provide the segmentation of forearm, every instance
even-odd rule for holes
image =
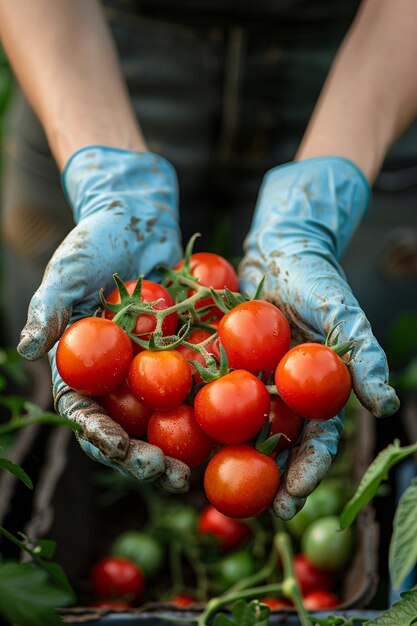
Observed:
[[[114,46],[100,7],[97,0],[26,0],[0,0],[0,33],[3,45],[18,79],[41,122],[58,165],[62,168],[71,154],[81,147],[98,144],[134,150],[147,150],[146,146],[133,112],[119,66]]]
[[[417,115],[417,79],[415,73],[417,53],[417,2],[413,0],[365,0],[336,58],[296,156],[297,160],[324,155],[335,155],[348,158],[360,167],[372,184],[390,147]]]

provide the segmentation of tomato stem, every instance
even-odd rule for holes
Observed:
[[[294,557],[290,538],[288,533],[279,531],[274,538],[274,544],[281,558],[284,575],[284,581],[282,587],[283,594],[291,600],[295,606],[300,620],[301,626],[312,626],[308,614],[304,606],[300,587],[296,578],[293,563]]]

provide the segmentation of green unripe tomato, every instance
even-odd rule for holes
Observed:
[[[344,530],[340,530],[340,522],[338,516],[327,516],[313,522],[308,527],[304,533],[301,540],[301,548],[303,553],[310,561],[314,565],[320,569],[327,571],[339,571],[346,566],[353,552],[354,540],[354,533],[352,528],[348,528]]]
[[[166,509],[166,518],[163,525],[180,535],[193,535],[196,531],[198,512],[192,507],[184,505],[175,505]]]
[[[217,564],[216,570],[217,574],[217,580],[223,589],[227,589],[243,578],[252,575],[256,569],[254,560],[250,553],[242,550],[239,550],[228,554],[220,559]]]
[[[331,479],[323,482],[309,495],[302,509],[290,520],[285,523],[286,527],[294,538],[299,539],[310,524],[316,520],[325,516],[340,514],[344,503],[344,497],[343,490],[339,482]]]
[[[140,567],[147,578],[155,577],[162,569],[164,562],[164,550],[158,541],[150,534],[144,532],[134,531],[127,531],[116,538],[111,547],[111,555],[124,557]]]

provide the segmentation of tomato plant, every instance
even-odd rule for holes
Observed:
[[[208,505],[200,512],[197,523],[197,532],[201,535],[211,535],[215,537],[219,546],[223,552],[227,552],[238,547],[247,539],[251,536],[251,532],[248,526],[244,523],[226,516],[219,512],[215,507]]]
[[[200,285],[217,289],[224,289],[226,286],[230,291],[237,292],[239,287],[237,275],[232,265],[224,258],[220,255],[208,252],[199,252],[191,255],[190,260],[190,272],[193,277],[197,279]],[[198,301],[195,307],[197,310],[208,306],[213,305],[208,311],[202,315],[202,319],[206,320],[214,316],[222,317],[223,313],[214,304],[213,299],[209,296]],[[179,270],[183,267],[184,261],[182,260],[174,267],[174,271]]]
[[[339,598],[334,594],[326,590],[316,589],[303,596],[303,602],[306,609],[310,611],[316,611],[328,609],[332,608],[336,606],[340,603]]]
[[[132,344],[127,334],[116,324],[112,321],[97,317],[87,317],[77,321],[66,329],[59,341],[56,353],[56,363],[60,376],[70,387],[87,396],[100,396],[117,388],[126,377],[133,355]]]
[[[243,578],[251,575],[255,572],[256,568],[255,562],[253,556],[248,552],[243,550],[239,550],[230,553],[222,557],[216,564],[216,578],[221,587],[227,589]]]
[[[239,445],[226,445],[216,453],[208,463],[204,477],[204,486],[206,494],[211,504],[223,514],[233,518],[247,518],[258,514],[267,508],[272,502],[278,490],[280,482],[280,474],[275,462],[269,457],[265,456],[249,445],[241,444]]]
[[[152,307],[153,310],[162,310],[174,305],[175,301],[166,289],[162,285],[142,278],[141,287],[141,300],[144,302],[151,302],[159,299]],[[150,313],[141,313],[137,317],[132,333],[139,336],[144,340],[148,340],[150,335],[156,328],[156,317]],[[167,336],[175,334],[178,324],[178,316],[176,311],[165,316],[162,323],[162,332],[163,336]],[[107,303],[112,304],[119,304],[121,300],[118,288],[115,288],[106,299]],[[137,284],[137,279],[124,283],[129,294],[132,295]],[[105,308],[104,313],[105,318],[110,319],[114,319],[115,313]],[[133,341],[134,353],[140,352],[143,349]]]
[[[185,358],[177,350],[159,351],[144,350],[134,357],[129,368],[128,377],[129,386],[134,395],[145,403],[145,405],[152,409],[170,410],[180,405],[185,399],[191,387],[192,379],[190,368]]]
[[[264,597],[259,600],[263,603],[267,605],[271,610],[275,610],[291,608],[293,606],[290,600],[284,597],[280,598],[270,597]]]
[[[95,564],[91,573],[91,581],[94,594],[98,597],[106,600],[117,599],[123,599],[129,602],[133,602],[139,599],[143,593],[145,584],[145,578],[139,567],[127,559],[119,557],[114,557],[110,556],[103,559]]]
[[[352,383],[350,374],[346,365],[338,355],[330,348],[324,345],[316,343],[304,343],[296,346],[286,353],[279,363],[275,373],[275,382],[280,395],[286,404],[295,412],[307,419],[322,421],[332,418],[344,407],[350,395]]]
[[[183,404],[173,409],[162,411],[155,411],[150,418],[147,431],[149,443],[157,446],[167,455],[173,457],[182,461],[192,468],[200,464],[207,459],[214,446],[214,442],[199,426],[194,416],[194,408],[186,404]]]
[[[295,538],[300,539],[307,527],[316,520],[325,516],[339,514],[343,507],[344,502],[343,493],[343,487],[339,482],[334,479],[326,479],[308,496],[302,509],[290,520],[285,523],[286,527]]]
[[[238,443],[246,441],[255,435],[262,427],[268,417],[270,406],[270,397],[265,385],[254,375],[244,370],[235,370],[205,385],[196,395],[194,403],[196,420],[204,431],[210,436],[218,441],[226,443]]]
[[[176,350],[182,354],[187,361],[191,360],[191,359],[205,366],[207,364],[203,354],[192,349],[187,346],[181,344],[176,347]],[[208,331],[203,329],[198,329],[192,331],[186,339],[187,343],[196,344],[203,342],[213,334]],[[213,353],[219,360],[219,349],[210,341],[205,347],[208,353]],[[193,365],[190,362],[190,367],[196,384],[199,384],[203,382],[201,377],[195,369]]]
[[[270,435],[281,433],[281,437],[275,452],[279,452],[295,444],[302,430],[305,420],[300,416],[293,412],[282,400],[279,396],[272,396],[271,401],[271,405],[269,417],[270,425]]]
[[[123,427],[126,432],[130,437],[137,438],[146,435],[148,422],[152,412],[142,401],[132,394],[126,379],[116,389],[98,398],[99,403],[113,420]]]
[[[290,328],[287,320],[282,312],[275,306],[268,302],[260,300],[252,300],[238,305],[223,316],[219,323],[218,332],[220,340],[227,354],[229,366],[236,369],[242,368],[256,375],[261,371],[267,374],[275,369],[280,360],[290,348]]]
[[[164,550],[161,544],[151,534],[144,532],[132,530],[133,531],[127,531],[118,536],[113,543],[110,551],[112,556],[122,557],[132,562],[139,567],[144,574],[146,578],[152,578],[162,570],[165,559]]]
[[[348,528],[344,530],[340,530],[340,522],[338,516],[327,516],[318,519],[308,526],[302,537],[301,542],[302,550],[307,557],[315,566],[327,571],[339,571],[346,566],[352,554],[354,542],[354,536],[352,528]]]
[[[334,589],[337,581],[333,573],[326,571],[320,569],[311,563],[307,557],[303,554],[298,554],[294,556],[293,566],[294,565],[295,576],[300,586],[302,593],[306,594],[319,588],[330,591]]]

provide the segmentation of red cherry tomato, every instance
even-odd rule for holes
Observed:
[[[146,435],[148,422],[152,412],[143,402],[134,396],[130,390],[127,380],[124,380],[118,388],[98,398],[98,401],[112,419],[120,425],[130,437],[137,438]]]
[[[205,366],[206,365],[206,361],[203,355],[182,344],[178,345],[175,349],[182,354],[187,361],[193,360]],[[198,344],[209,338],[213,334],[208,331],[202,329],[198,329],[191,332],[191,334],[186,339],[186,341],[192,344]],[[201,377],[191,363],[190,366],[195,383],[199,384],[203,382]],[[208,352],[214,354],[218,359],[219,357],[218,349],[214,348],[212,342],[210,342],[204,347]]]
[[[182,461],[192,468],[200,464],[207,459],[214,446],[214,441],[203,431],[195,420],[193,407],[183,404],[173,409],[154,412],[150,419],[148,426],[148,442],[157,446],[167,455]]]
[[[70,387],[87,396],[99,396],[107,393],[117,388],[125,378],[133,355],[131,342],[127,334],[114,322],[98,317],[87,317],[77,321],[66,329],[58,344],[56,355],[56,363],[60,376]]]
[[[196,395],[194,402],[196,420],[204,431],[215,440],[226,443],[240,443],[248,440],[260,430],[268,417],[270,406],[270,397],[265,385],[254,375],[244,370],[236,370],[209,383],[200,389]]]
[[[270,426],[270,430],[269,435],[281,433],[281,437],[275,452],[276,453],[294,445],[298,438],[302,430],[305,420],[294,412],[277,396],[271,396],[271,407],[269,416]]]
[[[159,351],[151,351],[145,350],[136,355],[131,362],[128,374],[128,381],[132,393],[150,408],[156,410],[169,410],[179,406],[185,399],[191,387],[192,377],[189,365],[185,358],[177,350]]]
[[[280,395],[286,404],[295,412],[307,419],[322,421],[332,418],[341,410],[348,400],[352,385],[350,373],[346,365],[332,349],[317,343],[304,343],[294,347],[282,358],[275,372],[275,382]]]
[[[188,607],[196,603],[197,599],[190,595],[186,594],[175,594],[169,601],[170,603],[177,607],[184,608]]]
[[[237,275],[232,265],[225,259],[221,256],[213,253],[205,252],[191,254],[190,261],[190,271],[193,277],[197,279],[200,285],[220,289],[227,287],[230,291],[237,292],[239,287]],[[221,317],[224,313],[214,306],[214,300],[210,297],[200,299],[196,304],[194,308],[199,309],[213,304],[212,308],[201,317],[204,321],[214,316]],[[183,259],[174,267],[174,271],[182,268],[184,264]],[[191,289],[189,295],[192,295],[193,291]]]
[[[175,304],[174,300],[167,290],[161,285],[150,280],[142,279],[141,298],[143,302],[151,302],[159,299],[161,300],[151,307],[155,311],[165,309]],[[148,340],[150,333],[154,331],[156,327],[156,317],[149,313],[138,314],[132,333],[139,336],[144,340]],[[175,334],[178,326],[178,317],[176,311],[166,316],[162,323],[162,332],[163,336],[167,336]],[[116,287],[107,298],[107,302],[114,304],[120,304],[120,294]],[[129,294],[132,295],[137,283],[137,279],[124,283]],[[104,308],[104,315],[106,319],[113,319],[116,313]],[[143,348],[132,341],[135,353],[141,352]]]
[[[289,599],[285,598],[264,597],[260,599],[260,602],[267,605],[271,610],[275,610],[291,608],[293,605]]]
[[[306,609],[310,611],[316,611],[329,609],[337,606],[340,602],[339,598],[334,594],[326,590],[317,589],[303,596],[303,602]]]
[[[336,585],[337,581],[337,577],[333,574],[329,572],[321,570],[313,565],[303,554],[298,554],[294,556],[294,563],[295,576],[300,586],[302,593],[306,594],[317,589],[324,589],[331,591]]]
[[[272,502],[278,490],[280,482],[279,471],[274,461],[247,444],[225,446],[216,453],[208,463],[204,477],[204,486],[206,494],[211,504],[224,515],[234,518],[245,518],[257,515],[267,508]]]
[[[120,557],[106,557],[94,565],[91,574],[91,581],[94,594],[98,597],[106,600],[115,599],[123,599],[129,602],[133,602],[139,599],[144,592],[145,578],[139,567],[127,559]]]
[[[215,536],[220,547],[223,552],[227,552],[241,546],[244,541],[250,537],[251,532],[247,524],[238,521],[224,515],[211,505],[208,505],[200,512],[197,523],[197,532],[201,535],[211,535]]]
[[[245,369],[256,375],[261,371],[267,374],[275,369],[280,360],[290,347],[290,329],[289,324],[283,313],[275,306],[269,302],[258,300],[252,300],[238,305],[223,316],[219,323],[218,331],[219,337],[228,357],[229,367],[237,369]]]

